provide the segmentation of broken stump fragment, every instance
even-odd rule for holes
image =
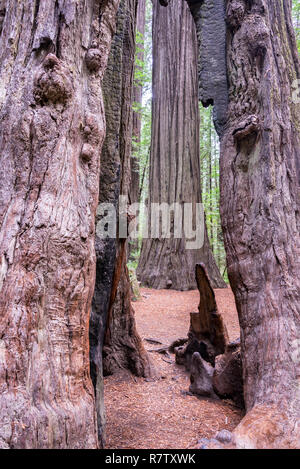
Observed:
[[[212,284],[204,264],[196,264],[196,279],[198,288],[200,295],[199,314],[193,314],[191,324],[191,328],[195,335],[199,340],[208,339],[214,347],[216,356],[225,352],[225,349],[228,342],[228,333],[222,317],[218,310],[215,295]]]
[[[215,365],[215,352],[213,347],[208,340],[200,341],[196,338],[189,334],[189,338],[186,342],[186,344],[175,348],[176,359],[176,363],[180,365],[184,365],[188,372],[191,368],[191,364],[193,355],[197,352],[205,361],[209,363],[214,367]]]
[[[199,396],[210,397],[217,398],[217,397],[213,389],[213,379],[214,369],[209,363],[204,360],[198,352],[195,352],[192,357],[191,368],[191,377],[190,375],[191,384],[189,390],[190,392]]]
[[[240,343],[239,339],[236,341],[231,343],[227,346],[226,353],[216,358],[216,364],[213,379],[213,384],[214,390],[219,397],[232,399],[239,408],[244,408],[243,383],[243,378]]]
[[[199,312],[191,312],[190,329],[188,335],[188,341],[184,346],[175,348],[176,358],[176,363],[184,365],[188,371],[191,366],[192,357],[195,352],[198,352],[204,360],[208,362],[213,366],[215,365],[215,357],[224,353],[228,342],[228,335],[227,330],[220,313],[219,313],[212,284],[204,264],[196,264],[196,279],[200,297]]]

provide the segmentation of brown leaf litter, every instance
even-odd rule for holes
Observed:
[[[126,372],[105,378],[105,401],[107,418],[106,437],[106,449],[185,449],[195,447],[199,438],[213,438],[219,430],[225,429],[232,431],[242,419],[244,413],[231,402],[197,397],[189,394],[189,375],[182,366],[176,365],[174,355],[154,352],[150,354],[159,379],[153,380],[135,377]],[[199,291],[180,292],[169,290],[157,290],[141,289],[142,299],[134,304],[137,326],[146,350],[157,350],[169,345],[176,339],[186,337],[189,327],[189,312],[197,311],[199,300]],[[219,310],[223,315],[231,340],[235,340],[239,335],[239,327],[233,292],[229,289],[215,290]]]

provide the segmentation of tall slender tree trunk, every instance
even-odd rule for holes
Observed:
[[[97,260],[96,283],[90,325],[90,342],[91,374],[95,390],[99,443],[103,447],[105,440],[105,424],[103,374],[111,374],[122,368],[130,370],[138,375],[147,375],[149,368],[148,358],[136,329],[133,309],[131,305],[131,291],[128,273],[126,265],[127,259],[127,239],[100,238],[96,233],[96,250]],[[132,111],[133,79],[135,44],[135,28],[137,0],[121,0],[117,16],[117,31],[114,37],[103,84],[107,130],[101,158],[100,193],[99,204],[109,203],[119,212],[119,195],[129,195],[131,170],[130,163],[132,140]],[[101,218],[100,211],[97,216],[97,225]]]
[[[98,444],[93,388],[90,378],[88,329],[95,274],[94,230],[98,193],[100,154],[105,132],[105,122],[101,86],[101,78],[105,69],[113,31],[118,1],[59,2],[46,0],[21,2],[9,0],[3,4],[0,44],[1,119],[0,156],[0,392],[0,448],[96,448]]]
[[[152,142],[150,159],[149,206],[153,203],[178,203],[182,206],[184,202],[194,204],[201,203],[199,142],[199,123],[197,65],[197,40],[194,22],[186,3],[179,0],[173,0],[168,9],[163,8],[157,0],[153,1],[153,94],[152,123]],[[164,239],[158,238],[144,240],[138,269],[138,277],[142,284],[158,289],[170,287],[179,290],[185,290],[196,288],[194,271],[197,261],[205,264],[215,287],[226,287],[210,250],[206,227],[202,249],[187,250],[184,237]],[[153,226],[150,210],[149,225]]]
[[[225,41],[224,2],[218,0],[212,8],[208,0],[204,2],[189,2],[197,24],[200,43],[200,98],[214,101],[216,122],[221,138],[221,212],[230,282],[235,295],[240,320],[243,364],[245,401],[248,413],[235,432],[236,446],[243,448],[298,448],[300,439],[300,321],[299,317],[300,309],[299,166],[300,148],[299,144],[300,116],[295,89],[300,76],[299,60],[291,18],[291,1],[226,0],[227,44],[227,67],[225,63]],[[211,64],[218,64],[217,76],[229,78],[229,94],[220,91],[217,95],[214,85],[215,72]],[[228,97],[227,123],[224,119],[224,106]],[[224,32],[223,47],[221,36],[214,37],[214,31]],[[215,61],[220,51],[224,50],[224,60]],[[210,59],[204,54],[210,52]]]

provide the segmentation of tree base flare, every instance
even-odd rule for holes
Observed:
[[[247,414],[235,430],[233,439],[237,449],[299,449],[300,443],[300,433],[299,418],[288,416],[286,412],[278,408],[265,405],[257,405]]]

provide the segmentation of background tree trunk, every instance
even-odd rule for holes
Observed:
[[[291,18],[291,0],[267,2],[256,0],[250,4],[243,1],[227,1],[228,47],[227,62],[229,81],[229,99],[228,124],[221,141],[221,213],[224,232],[229,277],[235,296],[240,320],[244,379],[244,390],[246,406],[249,413],[236,431],[236,441],[240,447],[266,447],[270,448],[299,447],[300,435],[300,359],[299,352],[300,322],[299,318],[300,308],[299,169],[300,147],[299,143],[300,117],[299,106],[292,97],[294,81],[300,78],[299,60]]]
[[[226,0],[227,39],[227,68],[225,60],[225,27],[223,18],[224,4],[218,0],[212,10],[209,2],[189,2],[196,22],[202,50],[210,50],[210,58],[200,54],[200,97],[215,103],[216,124],[221,136],[221,214],[226,248],[229,279],[234,292],[240,320],[245,400],[248,413],[235,432],[236,446],[251,448],[297,448],[299,444],[300,391],[299,320],[299,258],[299,141],[300,115],[295,92],[300,74],[299,61],[291,18],[291,1],[281,2],[277,0],[272,2],[236,0]],[[229,106],[227,110],[227,122],[224,126],[224,104],[227,100],[225,94],[211,86],[216,73],[210,65],[218,63],[217,76],[229,78]],[[216,30],[220,32],[224,30],[223,39],[212,41]],[[217,60],[221,50],[224,54],[224,59]]]
[[[149,364],[147,356],[135,327],[134,312],[131,305],[131,291],[128,273],[126,265],[127,259],[127,239],[100,239],[96,234],[96,248],[97,262],[96,283],[90,325],[90,343],[91,375],[95,389],[98,424],[98,433],[100,445],[104,445],[105,437],[104,433],[105,423],[103,387],[103,368],[105,374],[110,374],[122,368],[129,369],[138,375],[147,374]],[[101,158],[100,192],[99,203],[110,203],[119,211],[119,195],[129,195],[131,171],[130,162],[132,139],[132,101],[135,43],[136,0],[121,0],[117,16],[117,31],[113,40],[107,68],[103,82],[107,130]],[[103,361],[103,344],[105,344]],[[101,219],[97,215],[97,222]]]
[[[199,151],[199,124],[197,62],[197,40],[195,26],[187,4],[179,0],[173,0],[168,9],[164,8],[155,0],[153,14],[153,93],[152,124],[152,141],[150,161],[149,204],[154,203],[201,203]],[[196,288],[194,271],[197,261],[206,265],[214,287],[226,287],[210,250],[206,227],[204,246],[199,250],[186,250],[185,239],[144,239],[138,269],[138,277],[142,284],[156,289],[167,288],[186,290]]]
[[[47,0],[22,2],[11,0],[6,2],[0,42],[1,115],[0,158],[0,309],[1,313],[0,334],[0,412],[1,416],[0,448],[96,448],[98,444],[93,390],[89,370],[88,324],[94,284],[95,266],[94,241],[95,214],[97,205],[100,153],[105,132],[105,122],[100,79],[105,69],[113,30],[118,1],[56,2]]]

